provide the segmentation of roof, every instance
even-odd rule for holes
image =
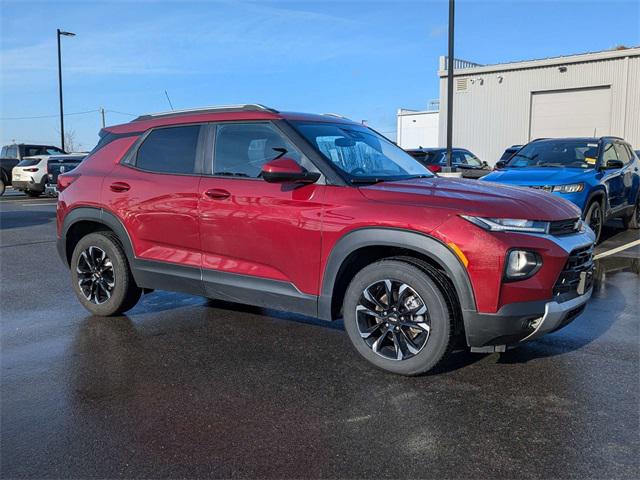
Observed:
[[[468,68],[464,68],[454,69],[454,76],[459,76],[472,74],[491,73],[505,71],[565,65],[579,63],[585,63],[620,58],[640,56],[640,45],[635,47],[584,53],[562,56],[550,57],[539,59],[525,60],[486,65]],[[446,67],[445,56],[440,57],[440,69],[438,73],[439,77],[446,77],[447,73]]]
[[[312,114],[292,112],[281,112],[269,107],[258,104],[240,104],[238,105],[226,105],[214,107],[207,107],[150,114],[140,116],[129,123],[106,127],[107,131],[118,134],[125,133],[142,132],[154,127],[198,123],[222,121],[244,121],[277,120],[284,119],[288,120],[355,124],[356,123],[337,114]]]

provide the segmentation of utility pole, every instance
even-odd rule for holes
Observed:
[[[105,110],[102,106],[100,109],[102,124],[102,128],[105,128],[106,124],[105,123]]]
[[[59,99],[60,119],[61,148],[64,152],[65,148],[64,134],[65,136],[64,123],[63,100],[62,75],[61,52],[61,36],[75,36],[74,33],[63,31],[57,28],[57,44],[58,66]]]
[[[454,84],[453,80],[454,70],[454,28],[455,0],[449,0],[449,13],[448,36],[448,50],[447,83],[447,133],[446,158],[447,164],[446,171],[450,172],[453,171],[452,166],[452,141],[453,119],[453,92]]]

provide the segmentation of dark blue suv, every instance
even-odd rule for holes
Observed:
[[[602,137],[600,138],[564,138],[535,140],[526,145],[508,160],[497,164],[498,170],[486,176],[481,180],[542,189],[571,201],[582,209],[584,221],[593,229],[598,241],[604,221],[617,217],[621,217],[626,228],[640,228],[640,161],[628,143],[618,137]]]

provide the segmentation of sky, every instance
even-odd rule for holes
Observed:
[[[234,103],[261,103],[283,111],[336,112],[368,124],[395,139],[397,108],[426,109],[430,100],[439,98],[438,57],[446,54],[448,1],[199,1],[140,0],[136,1],[34,1],[0,0],[0,144],[16,141],[59,144],[56,28],[77,33],[75,37],[62,37],[65,129],[72,131],[82,150],[94,147],[101,124],[98,108],[106,108],[106,125],[128,122],[138,114],[170,110],[165,89],[175,109]],[[640,1],[492,1],[456,0],[456,57],[483,64],[497,63],[604,50],[620,45],[640,46]]]

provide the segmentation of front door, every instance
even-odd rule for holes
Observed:
[[[285,156],[298,162],[307,169],[316,171],[315,167],[300,153],[275,125],[269,122],[223,123],[213,126],[214,160],[209,176],[203,176],[200,183],[198,209],[200,223],[203,275],[206,293],[214,297],[314,314],[319,277],[324,186],[321,181],[310,185],[276,184],[267,182],[260,178],[262,167],[268,161]]]
[[[611,210],[615,210],[621,207],[624,200],[624,185],[622,168],[606,168],[608,160],[619,160],[615,147],[613,142],[607,142],[603,145],[603,149],[601,157],[602,175],[602,181],[604,184],[607,192],[609,207]]]

